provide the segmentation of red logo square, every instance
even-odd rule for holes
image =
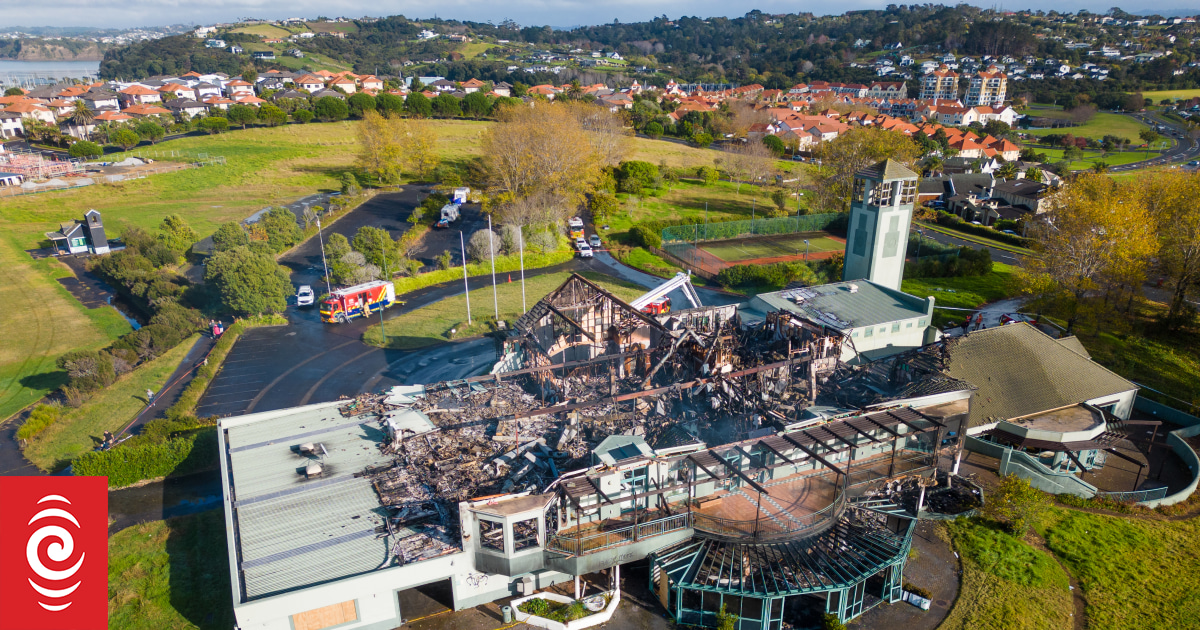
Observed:
[[[108,529],[107,479],[103,477],[0,477],[0,569],[0,630],[107,630]]]

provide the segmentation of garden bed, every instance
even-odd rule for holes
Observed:
[[[513,600],[511,604],[517,621],[549,630],[576,630],[596,626],[610,621],[620,601],[620,590],[614,590],[601,594],[605,601],[604,607],[597,611],[590,610],[583,602],[589,598],[577,601],[569,597],[550,592],[542,593]]]

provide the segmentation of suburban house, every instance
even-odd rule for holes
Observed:
[[[382,80],[372,75],[368,75],[360,79],[360,85],[363,90],[382,90],[385,84]]]
[[[298,89],[308,90],[311,94],[324,88],[325,84],[321,78],[311,74],[307,74],[296,79],[295,84]]]
[[[225,84],[226,95],[235,99],[240,95],[254,95],[254,86],[250,83],[240,79],[236,79]]]
[[[1035,213],[1040,213],[1046,210],[1045,205],[1050,192],[1050,187],[1043,183],[1023,178],[999,182],[993,187],[992,196],[1000,198],[1012,206],[1023,207]]]
[[[329,85],[330,88],[337,88],[348,94],[352,94],[357,91],[357,86],[354,80],[346,76],[342,76],[331,81]]]
[[[124,113],[137,118],[162,115],[171,113],[169,110],[160,106],[147,104],[136,104],[125,108]]]
[[[195,89],[182,85],[173,83],[169,83],[157,89],[164,99],[193,99],[197,98],[197,93]]]
[[[256,59],[265,60],[271,60],[275,59],[275,55],[273,51],[267,50],[269,51],[256,51],[252,52],[252,58]]]
[[[97,113],[94,120],[100,122],[122,122],[132,120],[132,116],[119,111],[108,110]]]
[[[208,104],[185,98],[171,100],[164,103],[165,107],[175,114],[186,114],[191,117],[204,114],[208,112],[210,106]]]
[[[117,109],[120,105],[120,100],[116,92],[100,88],[92,88],[79,97],[87,106],[93,110],[108,109]]]
[[[0,111],[0,138],[14,138],[23,135],[24,131],[23,122],[23,117],[19,114],[14,112]]]
[[[484,82],[475,78],[474,78],[462,83],[462,87],[463,91],[469,94],[480,90],[485,86]]]
[[[161,95],[157,90],[138,84],[133,84],[119,91],[119,98],[123,103],[130,104],[144,104],[161,102]]]
[[[906,82],[875,82],[870,85],[866,95],[869,98],[903,99],[907,98],[907,87]]]
[[[45,235],[52,243],[58,255],[87,253],[98,254],[104,254],[110,252],[108,241],[105,234],[100,212],[92,209],[85,213],[83,220],[62,224],[57,232],[49,232]]]
[[[4,111],[17,114],[22,117],[47,123],[52,124],[56,122],[55,114],[46,106],[36,102],[30,101],[25,101],[10,105],[4,109]]]

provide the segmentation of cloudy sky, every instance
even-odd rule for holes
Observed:
[[[272,19],[291,17],[387,15],[402,14],[411,18],[437,17],[480,21],[512,19],[522,24],[565,26],[605,23],[618,19],[625,22],[642,21],[659,15],[740,16],[755,8],[770,13],[806,11],[825,13],[887,6],[887,1],[850,0],[834,3],[805,1],[759,0],[755,2],[730,2],[726,0],[508,0],[440,0],[436,2],[359,0],[110,0],[56,0],[52,2],[29,2],[25,0],[0,0],[0,6],[9,6],[3,15],[4,26],[84,26],[117,27],[148,26],[182,23],[203,25],[249,17]],[[1131,0],[1130,4],[1119,5],[1128,12],[1146,9],[1166,11],[1196,6],[1186,0]],[[1103,13],[1116,3],[1111,0],[1095,3],[1065,0],[1055,3],[1053,8],[1062,11],[1085,9]],[[986,3],[973,0],[974,4],[1012,9],[1027,8],[1049,8],[1044,2],[1025,0]]]

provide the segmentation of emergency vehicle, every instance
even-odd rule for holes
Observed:
[[[568,222],[570,238],[575,239],[580,239],[584,237],[584,223],[582,219],[578,217],[573,217]]]
[[[671,301],[669,297],[663,296],[650,302],[641,308],[642,312],[651,315],[659,315],[669,313],[671,309]]]
[[[394,284],[389,281],[378,280],[333,291],[321,302],[320,313],[322,321],[329,323],[342,323],[380,311],[396,303]]]

